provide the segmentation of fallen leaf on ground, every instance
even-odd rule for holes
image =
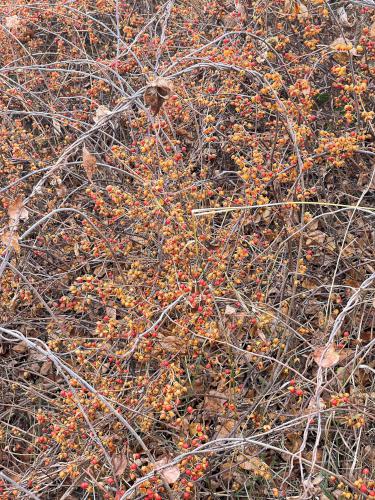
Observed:
[[[24,341],[22,341],[12,346],[12,351],[13,351],[20,354],[27,352],[28,348],[27,343]]]
[[[316,348],[313,354],[313,359],[320,367],[324,368],[328,368],[333,366],[337,364],[340,360],[340,356],[333,345],[329,346],[320,346]]]
[[[159,341],[160,344],[162,348],[170,352],[180,352],[183,350],[184,346],[182,339],[178,337],[174,336],[165,336],[167,337],[160,336]]]
[[[173,466],[168,467],[159,472],[161,473],[160,474],[163,478],[168,484],[173,484],[179,479],[180,475],[180,471],[177,465],[173,465]],[[166,456],[154,463],[158,467],[168,464],[169,460]]]
[[[237,459],[239,467],[244,470],[251,471],[256,473],[260,471],[266,471],[269,469],[268,465],[257,457],[249,457],[244,455],[240,455]]]
[[[317,449],[316,458],[316,462],[314,463],[320,464],[322,463],[323,455],[323,450],[320,448]],[[313,461],[313,453],[312,451],[308,451],[306,452],[302,452],[302,456],[307,460],[311,462]],[[306,466],[307,470],[311,470],[311,468],[307,463]]]
[[[128,464],[128,460],[126,455],[124,452],[117,454],[112,457],[112,464],[115,476],[121,476],[124,472]]]
[[[306,246],[310,246],[313,242],[319,245],[323,244],[326,238],[326,234],[321,231],[317,230],[307,233]]]
[[[216,437],[219,439],[220,438],[225,438],[229,436],[234,430],[236,426],[237,422],[234,420],[225,420],[227,421],[223,421],[221,426],[219,427],[218,432]]]
[[[245,481],[246,477],[244,472],[240,471],[236,463],[231,461],[232,462],[225,462],[220,465],[220,478],[225,481],[236,481],[240,483]]]
[[[51,360],[48,360],[44,362],[41,367],[40,372],[41,375],[45,376],[49,375],[52,369],[53,364]]]
[[[300,449],[303,441],[302,442],[301,434],[298,432],[289,432],[286,436],[287,440],[286,438],[285,446],[290,452],[295,453]],[[289,459],[289,455],[283,454],[287,456],[287,460]]]
[[[228,400],[220,391],[211,390],[205,397],[204,401],[203,406],[205,410],[216,415],[225,413],[224,403]]]
[[[345,364],[352,358],[355,353],[355,349],[345,348],[339,351],[339,359],[340,365],[344,365]]]

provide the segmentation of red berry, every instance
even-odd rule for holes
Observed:
[[[189,406],[187,408],[187,412],[190,414],[192,414],[194,410],[193,407]]]
[[[364,493],[367,493],[368,490],[366,485],[364,484],[362,484],[360,488],[360,491]]]
[[[302,396],[303,394],[303,390],[301,389],[297,389],[296,393],[298,397],[299,396]]]
[[[82,482],[80,485],[81,488],[84,489],[88,489],[89,485],[89,483],[87,482]]]
[[[337,399],[333,399],[331,402],[331,403],[333,406],[337,406],[338,404],[338,400]]]
[[[370,472],[371,471],[367,468],[365,468],[362,470],[362,474],[364,475],[368,475]]]
[[[136,466],[138,465],[134,463],[130,465],[130,469],[133,471],[136,470],[138,466]]]
[[[369,493],[369,496],[374,497],[375,497],[375,490],[371,490]]]

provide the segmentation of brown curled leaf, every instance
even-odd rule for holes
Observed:
[[[144,101],[146,105],[150,108],[155,117],[159,112],[164,103],[170,96],[172,94],[173,88],[171,81],[166,78],[162,77],[158,77],[150,83],[146,90],[144,94]]]

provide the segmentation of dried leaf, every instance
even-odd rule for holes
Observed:
[[[31,350],[29,355],[28,357],[28,361],[31,362],[44,362],[48,360],[47,356],[37,351],[33,350]]]
[[[229,436],[233,432],[235,427],[236,427],[237,423],[235,420],[225,420],[219,428],[217,434],[216,438],[225,438]]]
[[[174,336],[167,336],[165,337],[161,336],[160,335],[159,340],[161,347],[169,352],[176,353],[176,352],[180,352],[184,349],[184,345],[181,339],[181,338]]]
[[[305,20],[309,18],[309,13],[308,9],[302,2],[298,2],[296,6],[297,12],[297,17],[300,22]]]
[[[19,243],[19,234],[13,231],[7,231],[1,236],[1,240],[4,245],[13,247],[17,254],[19,254],[21,250]]]
[[[90,182],[92,182],[93,176],[93,175],[96,171],[97,165],[97,161],[95,156],[84,146],[82,152],[82,165]]]
[[[16,30],[20,25],[21,23],[21,19],[17,16],[19,15],[12,15],[14,16],[9,16],[5,18],[5,24],[6,28],[7,28],[12,31],[12,30]]]
[[[238,463],[240,468],[245,470],[254,472],[256,473],[260,471],[268,471],[269,468],[268,465],[257,457],[250,457],[243,455],[239,455],[237,458]]]
[[[180,471],[177,465],[173,465],[164,469],[160,472],[160,474],[165,481],[169,484],[173,484],[179,479],[180,475]],[[154,463],[158,467],[168,464],[169,460],[166,456]]]
[[[232,461],[228,462],[223,462],[220,466],[220,479],[229,482],[235,481],[240,484],[246,482],[246,476],[244,472],[240,470],[236,463]]]
[[[340,360],[340,356],[333,345],[327,346],[321,346],[317,347],[313,353],[313,359],[320,367],[324,368],[328,368],[333,366],[337,364]]]
[[[224,18],[224,28],[227,30],[231,30],[236,28],[237,26],[237,20],[233,15],[229,14],[227,14]]]
[[[347,13],[344,7],[342,6],[338,8],[337,13],[338,19],[341,25],[348,28],[352,26],[349,22],[348,20]]]
[[[318,283],[317,280],[313,279],[305,278],[302,282],[301,284],[305,289],[312,290],[318,287]]]
[[[237,313],[237,310],[233,307],[229,305],[226,305],[225,311],[225,315],[233,315]]]
[[[95,267],[93,274],[96,276],[101,278],[102,277],[105,275],[105,268],[103,264],[102,266]]]
[[[173,90],[173,87],[171,81],[163,77],[158,77],[150,83],[146,90],[144,94],[144,99],[145,103],[151,110],[155,116],[158,114],[161,108],[164,103],[170,96]]]
[[[56,190],[57,195],[60,197],[65,197],[68,191],[65,185],[63,184],[61,184]]]
[[[303,442],[301,435],[299,432],[290,432],[286,434],[287,441],[286,439],[285,446],[290,452],[295,453],[300,449]],[[287,461],[290,458],[288,457]]]
[[[22,354],[28,351],[27,343],[24,341],[22,341],[12,346],[12,351],[13,351],[19,354]]]
[[[322,410],[326,408],[326,405],[323,399],[322,398],[318,398],[318,402],[315,397],[312,397],[310,401],[306,410],[306,413],[310,413],[312,411],[317,411]],[[301,443],[302,445],[302,441],[301,439]]]
[[[106,307],[105,311],[107,316],[112,319],[116,319],[116,309],[112,307]]]
[[[295,10],[296,5],[294,0],[285,0],[284,3],[284,12],[287,14],[292,14],[296,11]]]
[[[40,370],[40,374],[44,376],[48,376],[52,370],[52,368],[53,364],[51,360],[46,360],[42,365]]]
[[[334,51],[333,57],[337,62],[342,63],[346,62],[349,58],[350,53],[353,57],[358,55],[356,50],[352,43],[348,40],[345,40],[344,37],[338,37],[330,44],[330,48]]]
[[[114,472],[114,475],[118,477],[122,475],[124,472],[128,464],[128,460],[126,455],[127,454],[123,452],[118,454],[117,454],[112,457],[112,464]]]
[[[247,19],[247,14],[246,9],[242,2],[239,0],[235,0],[235,8],[242,22],[245,22]]]
[[[182,127],[178,127],[180,128],[176,128],[176,130],[175,130],[177,135],[184,137],[188,140],[186,141],[193,141],[193,136],[190,131],[187,130]]]
[[[220,391],[211,390],[205,397],[203,405],[204,409],[210,413],[216,415],[223,415],[225,412],[224,403],[228,400]]]
[[[27,220],[29,216],[28,210],[24,207],[23,203],[23,199],[22,196],[17,196],[17,198],[11,202],[8,208],[8,215],[12,221],[16,222],[16,223],[20,220]]]
[[[94,122],[95,124],[99,123],[102,119],[110,114],[111,114],[111,112],[108,107],[107,107],[104,105],[99,105],[96,111],[94,118]]]
[[[345,349],[340,350],[339,357],[339,361],[340,365],[344,365],[348,363],[355,353],[356,352],[352,349],[348,348],[343,348]]]
[[[323,455],[323,451],[320,447],[319,449],[318,447],[316,457],[316,462],[317,464],[321,464],[322,463]],[[308,452],[303,452],[302,455],[305,459],[311,462],[312,462],[313,456],[313,452],[311,451],[306,451]],[[311,466],[310,468],[308,464],[306,464],[307,470],[311,470]]]
[[[52,119],[52,123],[53,129],[56,135],[59,136],[62,134],[62,130],[60,122],[54,117]]]
[[[327,237],[325,233],[321,231],[317,230],[313,231],[311,231],[307,233],[306,245],[308,246],[312,244],[313,243],[320,245],[322,245]]]

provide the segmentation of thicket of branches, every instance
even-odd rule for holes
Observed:
[[[238,498],[351,499],[375,496],[374,468],[375,278],[374,247],[374,136],[375,10],[371,1],[281,0],[146,1],[100,0],[20,0],[0,4],[0,170],[0,498],[55,499],[189,499]]]

